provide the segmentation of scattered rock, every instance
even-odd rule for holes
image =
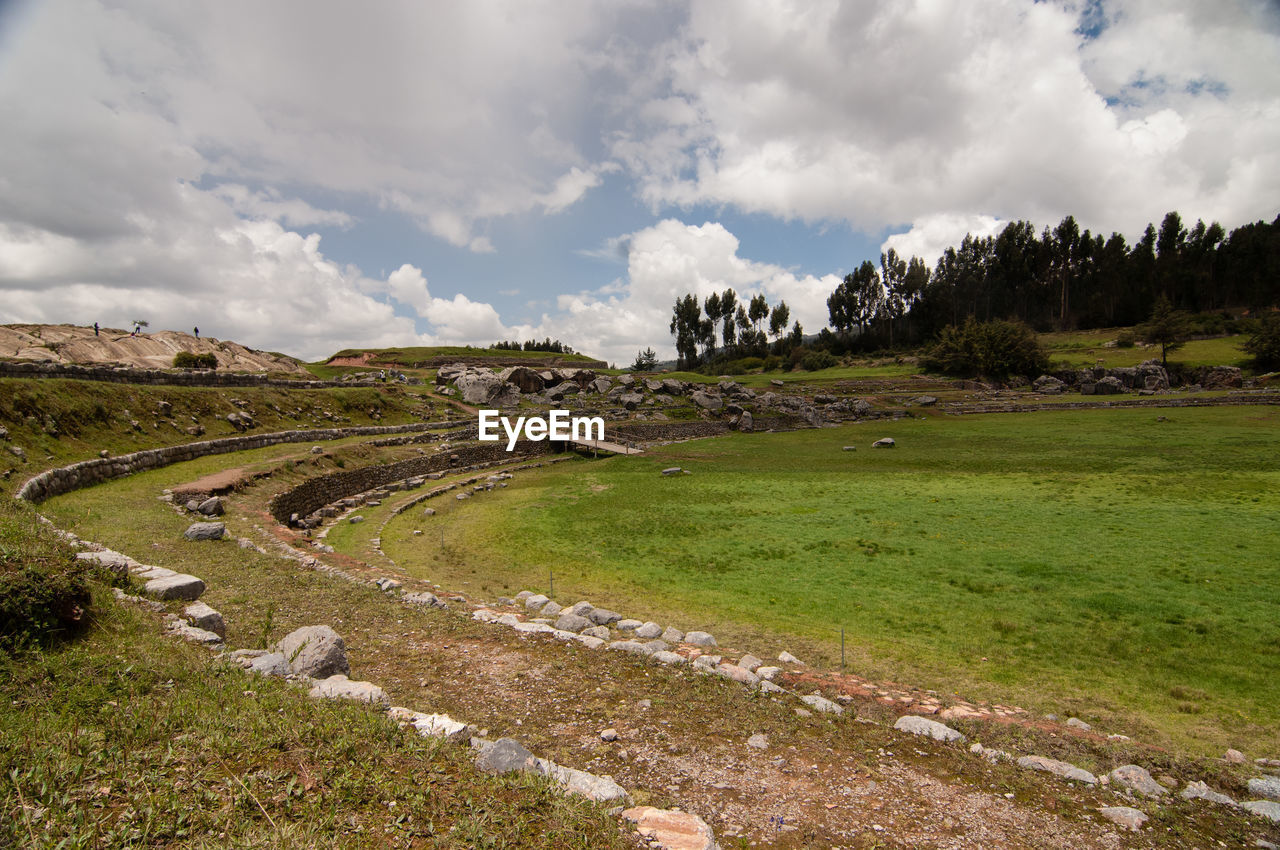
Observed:
[[[896,446],[896,441],[892,438],[886,437],[875,441],[872,445],[873,448],[892,448]]]
[[[220,539],[226,535],[225,523],[219,522],[198,522],[192,524],[184,533],[184,538],[192,541],[215,540]]]
[[[308,693],[311,698],[342,699],[389,707],[390,699],[382,688],[370,682],[350,680],[345,674],[335,674],[326,678],[317,680]]]
[[[1184,799],[1188,800],[1197,799],[1202,799],[1212,802],[1233,807],[1237,805],[1231,797],[1212,790],[1202,781],[1191,781],[1179,795]]]
[[[768,745],[768,740],[766,735],[759,733],[750,736],[747,740],[747,746],[761,750],[767,749]]]
[[[579,637],[584,636],[596,639],[602,641],[606,641],[612,636],[607,626],[594,626],[582,630]]]
[[[582,771],[562,766],[545,759],[537,759],[537,769],[548,777],[564,787],[567,792],[578,795],[599,803],[625,802],[630,800],[629,794],[611,778],[598,776]]]
[[[554,601],[548,601],[542,608],[539,613],[545,617],[554,617],[560,614],[564,608]]]
[[[1038,756],[1025,756],[1017,759],[1017,764],[1022,767],[1050,773],[1058,776],[1092,785],[1097,784],[1098,780],[1094,775],[1072,764],[1065,762]]]
[[[706,647],[713,647],[718,645],[714,637],[708,633],[700,631],[692,631],[684,634],[684,642],[693,646]]]
[[[223,638],[214,632],[188,625],[176,620],[171,620],[166,628],[170,632],[188,641],[216,648],[222,645]]]
[[[1155,781],[1147,770],[1139,766],[1130,764],[1117,767],[1108,774],[1112,782],[1127,789],[1149,797],[1158,797],[1167,793],[1167,789]]]
[[[403,601],[411,604],[434,608],[448,608],[446,603],[430,592],[421,591],[417,592],[408,593],[402,596]]]
[[[651,622],[646,622],[635,630],[636,637],[646,639],[659,638],[663,633],[662,627],[655,623]]]
[[[1066,722],[1066,726],[1086,731],[1091,731],[1092,729],[1091,725],[1086,722],[1074,717],[1069,717]]]
[[[819,712],[825,713],[842,714],[844,710],[842,706],[816,694],[813,694],[800,697],[802,702]]]
[[[283,678],[292,674],[287,659],[281,652],[265,654],[253,659],[250,663],[248,669],[252,673],[268,677],[276,677]]]
[[[220,516],[224,514],[225,510],[223,502],[220,497],[215,496],[205,500],[198,505],[196,511],[206,516]]]
[[[683,656],[674,652],[664,650],[653,653],[651,658],[664,664],[673,665],[686,663],[687,659]]]
[[[205,584],[202,580],[196,577],[184,574],[176,574],[171,576],[152,578],[144,583],[143,592],[148,596],[161,601],[176,600],[194,601],[205,591]]]
[[[1226,763],[1235,764],[1242,764],[1246,763],[1246,758],[1241,751],[1234,749],[1226,749],[1223,759]]]
[[[803,662],[787,651],[783,651],[778,656],[778,661],[784,664],[789,664],[801,666],[805,666]]]
[[[671,644],[678,644],[684,641],[685,636],[683,632],[673,627],[667,627],[659,637],[664,641]]]
[[[618,734],[615,728],[609,728],[600,732],[600,739],[605,742],[614,742],[618,740]]]
[[[276,645],[275,651],[282,653],[288,661],[292,674],[305,675],[317,679],[323,679],[336,674],[349,675],[350,671],[343,640],[333,629],[326,625],[301,627],[289,634]]]
[[[593,608],[589,613],[585,615],[588,619],[599,626],[607,626],[617,622],[622,619],[621,614],[607,609],[599,608]]]
[[[721,663],[716,667],[716,671],[719,675],[737,682],[750,686],[756,686],[759,682],[759,678],[753,673],[739,666],[726,663]]]
[[[570,612],[563,612],[554,624],[557,629],[573,632],[581,632],[591,625],[591,621],[586,618]]]
[[[739,659],[738,666],[750,672],[755,673],[763,664],[762,660],[752,655],[748,654]]]
[[[212,632],[225,640],[225,622],[220,612],[201,602],[195,602],[184,609],[184,617],[192,626]]]
[[[539,609],[550,601],[548,597],[542,594],[535,594],[524,599],[524,604],[527,610],[532,610]]]
[[[1280,778],[1267,776],[1269,777],[1253,778],[1248,781],[1248,789],[1250,793],[1265,799],[1275,801],[1280,801]]]
[[[450,741],[460,741],[469,737],[469,727],[465,724],[455,720],[446,714],[428,714],[399,707],[391,707],[388,712],[388,716],[395,721],[412,726],[421,736],[443,738]]]
[[[761,666],[756,668],[753,672],[763,680],[770,681],[775,677],[782,672],[782,668],[775,666]]]
[[[842,446],[842,451],[850,452],[851,451],[856,451],[858,447],[850,445]]]
[[[1256,814],[1275,822],[1280,822],[1280,803],[1268,800],[1259,800],[1242,803],[1238,807],[1245,809],[1254,814]]]
[[[504,737],[492,742],[473,739],[472,744],[481,750],[475,760],[476,767],[485,773],[500,774],[516,771],[538,771],[538,759],[520,743],[511,738]]]
[[[625,618],[618,621],[614,626],[616,628],[621,631],[634,631],[644,624],[641,621],[630,618]]]
[[[653,653],[645,644],[632,640],[620,640],[610,643],[608,648],[614,650],[624,651],[629,653],[647,656]]]
[[[653,845],[670,850],[717,850],[718,846],[711,828],[700,818],[693,814],[677,810],[663,810],[648,806],[641,806],[622,811],[622,817],[636,824],[636,830]]]
[[[903,715],[895,723],[893,729],[921,736],[926,736],[938,741],[944,742],[963,741],[964,735],[942,723],[919,716],[909,715]]]
[[[675,475],[680,473],[684,470],[680,467],[669,467],[671,468],[666,468],[661,471],[661,474],[665,476]]]
[[[1105,807],[1098,809],[1103,817],[1115,824],[1133,831],[1138,831],[1149,819],[1147,815],[1139,810],[1125,806],[1117,806],[1115,807]]]

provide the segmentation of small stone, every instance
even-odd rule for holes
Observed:
[[[800,697],[801,701],[817,711],[824,713],[842,714],[844,710],[841,706],[819,695],[814,694]]]
[[[607,626],[596,626],[584,629],[580,633],[580,635],[594,638],[602,641],[607,640],[612,636]]]
[[[184,533],[184,538],[191,541],[217,540],[226,535],[225,523],[219,522],[198,522],[191,525]]]
[[[647,805],[624,810],[621,817],[635,823],[637,832],[656,847],[669,848],[673,850],[715,850],[718,846],[711,828],[700,818],[693,814],[677,810],[662,810]]]
[[[1252,794],[1265,799],[1275,801],[1280,801],[1280,778],[1267,776],[1269,777],[1253,778],[1248,781],[1248,790]]]
[[[288,662],[284,655],[278,652],[263,655],[253,659],[250,663],[248,668],[249,672],[262,676],[283,678],[291,674]]]
[[[1245,809],[1254,814],[1256,814],[1275,822],[1280,822],[1280,803],[1268,800],[1258,800],[1241,803],[1239,807]]]
[[[663,633],[662,627],[655,623],[651,622],[646,622],[635,630],[636,637],[648,640],[649,639],[659,638]]]
[[[205,591],[205,584],[202,580],[196,577],[184,574],[176,574],[171,576],[150,579],[144,584],[143,592],[148,596],[161,601],[175,600],[195,601]]]
[[[619,620],[614,627],[621,631],[634,631],[644,624],[641,621],[629,618]]]
[[[382,688],[370,682],[351,680],[344,674],[337,674],[316,681],[308,693],[311,698],[341,699],[367,703],[389,707],[390,701],[388,696]]]
[[[1234,749],[1227,749],[1223,758],[1227,763],[1234,764],[1242,764],[1246,763],[1246,758],[1241,751]]]
[[[894,448],[896,445],[895,439],[887,437],[875,441],[872,445],[873,448]]]
[[[540,594],[536,594],[523,599],[526,609],[531,610],[539,609],[544,606],[550,601],[547,596]]]
[[[425,516],[434,516],[436,513],[436,509],[428,507],[424,509],[423,514]]]
[[[555,628],[566,631],[575,632],[580,632],[588,628],[591,624],[589,620],[583,617],[570,612],[563,612],[555,622]]]
[[[1109,773],[1109,777],[1114,783],[1127,789],[1149,797],[1158,797],[1167,793],[1167,789],[1156,782],[1147,770],[1139,766],[1130,764],[1117,767]]]
[[[617,741],[619,736],[615,728],[611,728],[600,731],[600,739],[605,742],[612,742]]]
[[[1212,790],[1202,781],[1191,781],[1183,790],[1180,795],[1185,800],[1202,799],[1219,804],[1233,807],[1237,805],[1234,799],[1226,795]]]
[[[805,666],[804,663],[789,652],[783,651],[778,656],[778,661],[784,664],[789,664],[801,666]]]
[[[746,742],[749,747],[761,750],[767,749],[768,745],[768,740],[766,735],[758,733],[749,737]]]
[[[345,644],[340,636],[326,624],[299,628],[285,636],[275,647],[275,651],[283,654],[288,661],[292,673],[322,679],[338,674],[349,675],[350,671],[345,652]]]
[[[364,515],[355,515],[348,518],[349,524],[357,524],[361,523],[365,521]]]
[[[224,505],[221,498],[215,496],[201,502],[197,507],[197,512],[207,516],[221,516],[225,511]]]
[[[842,451],[848,452],[857,450],[856,446],[847,445],[842,447]]]
[[[661,474],[665,476],[675,475],[680,473],[683,471],[681,467],[670,467],[662,470]]]
[[[922,717],[913,715],[903,715],[896,721],[893,728],[899,731],[904,731],[915,735],[926,736],[938,741],[944,742],[963,741],[964,735],[942,723]]]
[[[600,626],[607,626],[617,622],[622,619],[621,615],[616,612],[601,608],[593,608],[588,614],[584,615],[593,622]]]
[[[661,639],[670,644],[678,644],[683,642],[685,637],[683,632],[673,627],[667,627],[661,634]]]
[[[585,617],[595,608],[591,603],[584,600],[576,603],[567,610],[574,615]]]
[[[1083,731],[1091,731],[1092,729],[1091,725],[1086,722],[1074,717],[1069,717],[1066,722],[1066,726],[1079,729]]]
[[[760,683],[760,692],[767,694],[773,694],[786,693],[785,689],[767,680],[762,680]]]
[[[748,654],[742,657],[738,662],[738,666],[750,672],[756,672],[763,664],[762,660],[752,655]]]
[[[537,758],[518,742],[513,739],[503,737],[494,742],[481,742],[480,751],[475,760],[476,767],[485,773],[500,774],[521,770],[535,771],[537,767]],[[473,745],[477,739],[473,739]]]
[[[739,666],[725,663],[716,666],[716,671],[719,675],[737,682],[750,686],[754,686],[758,684],[759,680],[755,674]]]
[[[782,672],[782,668],[775,666],[760,666],[753,671],[763,680],[772,680]]]
[[[662,650],[654,652],[651,658],[661,663],[669,665],[682,664],[688,662],[683,656],[674,652]]]
[[[1115,807],[1105,807],[1098,809],[1103,817],[1115,824],[1133,831],[1138,831],[1149,819],[1147,815],[1139,810],[1125,806],[1117,806]]]
[[[1022,767],[1050,773],[1058,776],[1092,785],[1097,784],[1098,780],[1094,775],[1072,764],[1065,762],[1038,756],[1025,756],[1017,759],[1017,764]]]
[[[684,642],[694,646],[707,647],[718,646],[714,637],[708,633],[700,631],[693,631],[685,634],[684,638]]]
[[[201,602],[195,602],[184,609],[184,617],[192,626],[212,632],[225,639],[226,629],[224,620],[220,612]]]

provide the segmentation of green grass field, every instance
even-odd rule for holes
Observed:
[[[1043,334],[1038,337],[1054,364],[1072,367],[1097,366],[1099,360],[1108,368],[1134,366],[1147,360],[1160,358],[1159,346],[1147,347],[1136,346],[1128,348],[1107,347],[1106,343],[1115,341],[1124,329],[1113,328],[1083,331]],[[1188,366],[1225,365],[1248,367],[1250,358],[1241,347],[1249,336],[1237,335],[1187,341],[1182,347],[1169,353],[1169,363],[1180,363]]]
[[[1088,719],[1100,728],[1219,754],[1226,744],[1280,751],[1280,566],[1280,414],[1269,408],[1085,411],[913,420],[782,434],[737,435],[664,447],[639,457],[573,463],[519,476],[510,488],[466,501],[438,500],[434,518],[413,510],[392,521],[382,533],[383,550],[408,570],[488,598],[526,588],[545,591],[553,569],[557,599],[566,604],[581,599],[686,628],[707,627],[725,640],[755,650],[799,649],[838,665],[839,629],[845,628],[851,669],[870,675]],[[890,434],[899,442],[894,450],[871,450],[871,441]],[[658,471],[676,464],[694,474],[663,478]]]

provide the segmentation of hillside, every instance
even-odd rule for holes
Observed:
[[[459,362],[489,366],[545,366],[549,367],[569,365],[593,368],[606,368],[608,363],[580,354],[565,354],[550,352],[485,349],[468,346],[436,346],[372,349],[343,349],[332,356],[323,364],[330,366],[394,367],[403,368],[431,368]]]
[[[73,364],[118,364],[146,368],[171,368],[175,354],[184,351],[196,354],[212,353],[217,359],[219,370],[242,372],[273,372],[294,374],[307,378],[313,377],[298,361],[281,355],[254,350],[232,341],[221,341],[215,338],[197,338],[189,334],[168,330],[132,335],[126,330],[102,327],[95,336],[93,328],[70,325],[38,325],[14,324],[0,326],[0,357]]]

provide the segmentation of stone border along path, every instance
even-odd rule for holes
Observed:
[[[559,640],[579,642],[591,649],[606,648],[651,658],[662,664],[690,664],[697,672],[717,675],[771,695],[792,695],[806,706],[796,713],[822,712],[840,715],[852,698],[830,701],[818,691],[802,696],[773,683],[785,671],[747,653],[735,664],[701,650],[717,646],[714,637],[704,632],[679,633],[676,629],[622,618],[620,614],[581,601],[567,610],[543,595],[524,590],[514,599],[499,599],[499,606],[524,604],[525,610],[560,617],[552,623],[549,616],[524,620],[515,614],[495,612],[492,606],[480,602],[471,613],[474,620],[508,626],[522,635],[549,634]],[[547,775],[572,792],[600,801],[624,799],[627,793],[607,777],[599,777],[536,758],[511,738],[491,742],[472,734],[478,767],[495,772],[522,770]],[[968,751],[989,761],[1012,760],[1019,766],[1091,785],[1115,784],[1118,792],[1158,797],[1167,791],[1139,766],[1125,765],[1100,778],[1068,763],[1037,756],[1017,756],[974,743]],[[200,579],[138,562],[102,547],[94,559],[114,569],[124,568],[147,580],[145,592],[163,599],[197,599],[205,587]],[[408,605],[446,608],[449,604],[433,593],[400,592],[402,583],[386,577],[370,580],[328,565],[278,539],[272,538],[281,553],[307,567],[357,583],[370,584]],[[385,691],[373,683],[353,681],[341,673],[321,679],[293,677],[316,698],[343,698],[389,706]],[[166,632],[217,650],[224,649],[218,632],[194,624],[221,622],[221,616],[207,606],[190,605],[185,612],[188,624],[173,614],[166,615]],[[1191,782],[1180,795],[1185,799],[1201,799],[1246,810],[1280,823],[1280,803],[1268,798],[1239,804],[1200,782]],[[461,737],[460,724],[445,715],[430,715],[401,708],[392,717],[426,735]],[[901,732],[925,736],[945,744],[963,742],[965,736],[939,722],[914,715],[902,715],[893,728]],[[1123,827],[1139,830],[1147,815],[1129,806],[1100,808],[1101,816]],[[268,663],[254,671],[254,662],[269,655],[253,649],[231,655],[250,672],[281,671]],[[1260,795],[1280,797],[1280,780],[1251,780],[1250,790]],[[423,493],[412,504],[479,481],[479,475]],[[804,677],[803,662],[784,652],[778,660],[792,666],[790,676]],[[116,597],[157,610],[162,604],[119,592]],[[633,638],[608,641],[610,625],[634,634]],[[66,532],[54,529],[73,544],[94,546]],[[247,538],[238,539],[240,546],[266,552]],[[623,815],[640,823],[643,816],[634,808]],[[470,605],[465,595],[453,594],[444,598]],[[184,510],[167,495],[161,496],[181,514]],[[565,619],[571,615],[588,622],[587,627]],[[881,702],[894,703],[887,693],[876,693]],[[672,652],[666,639],[681,645]],[[542,462],[526,464],[525,469],[543,466]],[[1068,723],[1088,731],[1087,723]],[[646,643],[633,639],[653,635]],[[560,625],[578,625],[579,632]],[[609,797],[615,787],[622,795]],[[257,532],[272,537],[256,524]]]
[[[544,776],[561,787],[563,793],[579,795],[599,804],[617,804],[610,810],[644,835],[654,846],[703,850],[719,850],[710,826],[693,814],[644,806],[624,810],[632,795],[608,776],[599,776],[537,757],[512,737],[488,741],[483,732],[446,714],[431,714],[393,705],[384,689],[371,682],[350,679],[343,640],[327,626],[299,627],[275,644],[275,650],[227,650],[224,643],[225,623],[220,613],[197,600],[207,587],[200,578],[137,562],[131,557],[57,528],[46,516],[36,516],[73,547],[87,549],[76,557],[94,561],[117,573],[145,580],[144,598],[113,588],[115,599],[158,613],[165,612],[164,600],[190,600],[182,619],[173,613],[164,613],[165,631],[171,635],[219,653],[218,658],[240,666],[246,674],[282,678],[291,686],[304,688],[312,699],[342,699],[366,704],[376,710],[383,710],[403,728],[412,727],[419,735],[471,746],[476,768],[492,775],[519,772]],[[401,603],[444,608],[448,605],[431,594],[405,594]],[[284,543],[285,555],[307,566],[322,569],[318,562]],[[338,569],[322,571],[362,584],[371,583]],[[239,539],[242,547],[262,550],[245,538]],[[224,523],[203,523],[222,527],[220,537],[225,535]],[[181,515],[183,508],[173,505]]]
[[[509,627],[521,635],[546,634],[562,642],[577,642],[591,649],[605,648],[649,658],[663,665],[690,664],[698,673],[713,674],[767,694],[795,696],[805,707],[796,709],[798,714],[821,713],[842,714],[853,698],[843,693],[833,702],[817,690],[803,695],[776,684],[774,680],[813,680],[813,674],[802,661],[784,651],[777,658],[791,670],[768,664],[747,652],[735,664],[710,651],[718,645],[713,635],[697,631],[683,633],[673,627],[626,618],[616,612],[581,601],[567,609],[547,596],[524,590],[511,599],[499,597],[498,606],[524,608],[524,613],[500,612],[487,603],[474,603],[472,620]],[[1100,777],[1067,762],[1034,755],[1020,756],[974,742],[967,751],[990,762],[1011,761],[1018,766],[1090,786],[1114,785],[1119,794],[1157,799],[1170,791],[1155,781],[1144,767],[1125,764]],[[935,692],[925,692],[926,698],[896,686],[892,690],[856,676],[826,674],[829,683],[859,686],[862,696],[892,707],[906,708],[946,719],[1016,719],[1028,715],[1024,709],[1001,705],[988,706],[957,700],[944,709]],[[1211,790],[1203,781],[1190,782],[1180,795],[1185,800],[1200,799],[1234,808],[1242,808],[1280,823],[1280,782],[1277,778],[1275,789],[1250,786],[1250,790],[1266,798],[1241,804],[1226,795]],[[325,564],[279,542],[302,557],[304,565],[356,582],[370,584],[408,604],[447,608],[447,603],[432,593],[403,591],[401,582],[389,576],[368,580]],[[902,714],[893,726],[894,730],[948,744],[964,744],[963,733],[920,714]],[[397,569],[395,562],[381,550],[380,535],[392,518],[423,502],[486,478],[478,475],[425,492],[394,508],[372,540],[376,551]],[[1149,818],[1145,813],[1128,806],[1100,807],[1100,816],[1123,828],[1139,831]],[[1065,726],[1073,732],[1093,732],[1091,725],[1070,717]],[[520,465],[506,472],[538,468],[568,459],[558,458]],[[474,493],[507,485],[497,474]],[[463,593],[446,597],[455,602],[472,605]],[[1129,741],[1128,735],[1107,735],[1108,740]],[[355,505],[333,523],[340,522],[356,510]],[[529,611],[542,615],[528,618]]]

